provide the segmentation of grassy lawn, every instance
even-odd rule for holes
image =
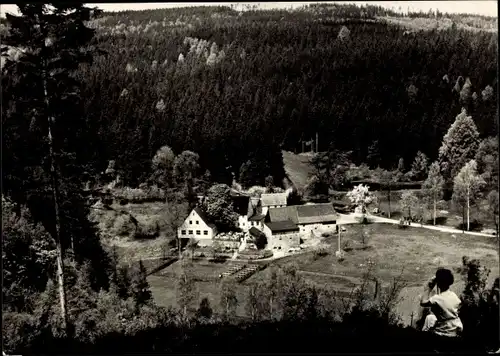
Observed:
[[[490,285],[499,272],[495,238],[443,233],[437,231],[414,228],[403,230],[388,224],[371,224],[365,225],[348,225],[347,230],[342,236],[342,241],[347,241],[353,249],[346,252],[345,261],[339,262],[335,256],[337,245],[336,237],[326,239],[328,255],[321,257],[317,256],[313,251],[286,257],[271,263],[278,265],[293,263],[297,264],[302,277],[308,281],[319,286],[327,286],[345,295],[361,282],[363,276],[368,269],[368,261],[373,262],[372,274],[379,278],[383,285],[387,285],[402,273],[407,285],[400,295],[402,299],[396,309],[405,321],[409,322],[410,314],[418,311],[418,295],[422,292],[424,283],[433,276],[437,267],[446,267],[455,271],[462,263],[462,256],[466,255],[472,258],[477,258],[486,266],[492,270],[488,281]],[[220,283],[217,276],[228,268],[234,262],[216,263],[194,261],[191,266],[185,267],[194,278],[198,294],[197,300],[193,303],[192,308],[196,308],[203,297],[208,298],[215,313],[219,309],[220,297]],[[177,299],[175,290],[176,278],[182,270],[181,263],[177,262],[148,278],[154,297],[159,305],[177,307]],[[244,317],[246,299],[249,287],[253,284],[267,279],[271,269],[266,268],[235,287],[238,300],[237,315]],[[456,282],[452,289],[459,294],[464,286],[460,276],[455,272]],[[360,237],[363,228],[369,235],[368,248],[364,249]]]
[[[185,267],[187,273],[195,278],[195,286],[198,296],[190,307],[194,309],[198,307],[201,300],[206,297],[210,301],[210,305],[216,314],[220,308],[220,282],[218,275],[226,271],[232,262],[216,263],[194,261],[191,266]],[[177,262],[154,275],[148,276],[148,281],[155,300],[158,305],[169,307],[178,307],[176,291],[177,276],[179,276],[183,268],[181,262]],[[249,284],[236,284],[236,295],[238,302],[237,311],[237,316],[246,317],[245,308],[245,302],[249,287]]]

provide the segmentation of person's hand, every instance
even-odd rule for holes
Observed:
[[[426,285],[426,289],[429,291],[433,290],[436,284],[435,278],[433,278],[429,280]]]

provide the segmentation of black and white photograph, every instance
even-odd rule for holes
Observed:
[[[500,354],[498,1],[478,1],[395,1],[110,3],[44,2],[0,4],[2,255],[2,355],[145,354]]]

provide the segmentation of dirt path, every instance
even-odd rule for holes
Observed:
[[[416,223],[411,223],[410,227],[424,228],[438,231],[459,234],[466,234],[476,236],[482,236],[491,237],[491,234],[482,233],[478,232],[464,231],[448,227],[440,226],[428,225]],[[340,214],[339,225],[359,223],[358,216],[354,213],[349,214]],[[370,214],[366,214],[367,218],[376,223],[382,223],[399,224],[399,220],[391,219]]]

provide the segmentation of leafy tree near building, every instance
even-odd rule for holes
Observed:
[[[453,179],[467,162],[475,158],[476,153],[479,146],[479,133],[475,124],[471,116],[467,116],[466,110],[462,108],[462,111],[456,118],[445,135],[441,146],[439,150],[439,156],[438,160],[440,164],[442,174],[445,181],[449,181]]]
[[[432,206],[433,218],[433,224],[436,225],[437,209],[438,203],[443,196],[444,180],[440,173],[440,168],[438,162],[434,162],[430,167],[427,179],[424,181],[422,188],[424,196],[426,199],[428,204]]]
[[[230,231],[236,227],[237,216],[233,208],[233,202],[230,194],[231,188],[225,184],[216,184],[209,188],[203,207],[203,208],[207,215],[216,225],[219,231],[225,232],[226,231]]]
[[[369,186],[361,184],[353,188],[353,190],[347,193],[347,197],[352,203],[356,205],[359,210],[362,214],[365,214],[368,206],[369,206],[375,202],[375,197],[372,192],[369,191]]]
[[[477,172],[477,164],[475,160],[471,160],[465,164],[454,179],[453,194],[453,200],[461,206],[466,211],[466,221],[467,231],[470,231],[470,209],[480,195],[480,190],[485,183],[482,177]]]

